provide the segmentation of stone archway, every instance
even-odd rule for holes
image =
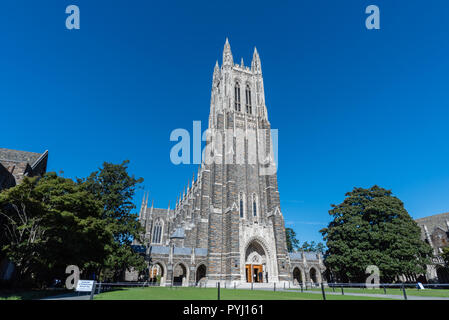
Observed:
[[[149,282],[158,283],[156,282],[161,282],[161,280],[164,275],[164,270],[163,266],[159,263],[155,263],[149,267]]]
[[[205,279],[206,277],[207,268],[206,268],[205,264],[201,264],[197,267],[196,272],[196,284],[197,284],[201,281]]]
[[[303,283],[303,276],[302,272],[299,267],[295,267],[293,270],[293,282],[295,285],[299,285]]]
[[[444,267],[437,267],[436,273],[437,271],[438,282],[442,284],[444,284],[449,283],[449,269]]]
[[[176,286],[185,286],[187,282],[188,276],[188,268],[182,263],[177,263],[173,269],[173,285]]]
[[[310,281],[313,283],[318,283],[318,277],[316,269],[313,267],[312,268],[311,267],[309,271]]]
[[[167,273],[165,264],[163,262],[159,261],[155,261],[152,265],[148,267],[148,281],[151,282],[155,283],[159,283],[160,286],[165,286],[165,282]]]
[[[268,254],[263,246],[258,240],[254,239],[248,245],[245,252],[245,278],[246,282],[255,282],[257,283],[268,282],[268,275],[271,271],[269,267]]]

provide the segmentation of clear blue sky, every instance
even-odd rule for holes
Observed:
[[[256,45],[261,57],[268,111],[272,127],[279,129],[279,168],[278,175],[282,209],[287,225],[295,229],[300,240],[322,240],[318,231],[328,223],[330,204],[343,202],[344,194],[355,186],[368,187],[376,184],[392,190],[405,204],[406,209],[415,218],[449,211],[449,26],[449,1],[330,1],[171,1],[3,0],[0,5],[0,69],[1,147],[38,152],[50,150],[48,171],[64,170],[66,177],[82,177],[97,169],[103,161],[116,162],[131,159],[130,172],[145,179],[144,186],[158,207],[167,207],[169,199],[173,202],[198,166],[194,165],[175,166],[170,162],[169,153],[174,143],[169,141],[170,132],[177,128],[191,129],[193,120],[201,120],[205,129],[208,118],[212,72],[216,59],[220,61],[225,38],[229,38],[235,62],[243,58],[248,66]],[[381,30],[369,31],[365,28],[365,7],[371,4],[379,5],[381,13]],[[65,7],[71,4],[79,5],[81,12],[81,29],[69,31],[65,27]],[[135,201],[139,204],[144,191],[140,190]]]

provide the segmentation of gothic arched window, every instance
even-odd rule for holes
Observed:
[[[239,206],[239,210],[240,218],[244,218],[245,214],[245,198],[243,194],[244,193],[239,193],[238,200]]]
[[[251,97],[251,90],[248,84],[246,87],[246,112],[250,114],[252,114],[252,110]]]
[[[236,82],[235,85],[235,97],[234,95],[235,103],[235,110],[240,112],[241,111],[240,94],[240,86],[238,82]]]
[[[162,223],[159,219],[155,224],[153,228],[153,232],[152,243],[161,243],[162,233]]]
[[[257,198],[253,193],[253,216],[256,217],[257,215]]]

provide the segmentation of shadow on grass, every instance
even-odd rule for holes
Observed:
[[[27,290],[0,290],[0,300],[34,300],[52,296],[65,294],[70,292],[69,290],[63,289],[41,290],[37,290],[29,289]]]

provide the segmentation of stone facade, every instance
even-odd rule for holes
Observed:
[[[258,52],[255,48],[250,68],[243,65],[243,58],[240,65],[234,64],[230,46],[226,39],[223,54],[223,63],[221,67],[216,63],[213,74],[209,121],[205,157],[197,173],[178,198],[174,209],[159,209],[148,205],[148,195],[143,199],[139,218],[146,231],[144,245],[136,243],[136,248],[151,257],[150,278],[158,275],[163,285],[178,283],[185,285],[195,285],[202,281],[212,284],[221,281],[227,286],[251,282],[287,283],[294,281],[293,272],[303,272],[302,282],[314,280],[319,283],[324,267],[320,256],[314,253],[306,254],[297,253],[292,256],[287,251],[284,220],[280,205],[276,169],[273,153],[273,145],[265,100],[261,63]],[[137,280],[137,274],[128,271],[126,280]],[[312,272],[313,277],[308,276]]]
[[[0,190],[12,187],[20,183],[25,176],[33,177],[34,176],[42,176],[46,171],[48,156],[48,150],[41,154],[37,153],[29,152],[0,148]]]
[[[444,213],[421,218],[415,220],[421,229],[421,236],[422,240],[428,243],[432,247],[433,251],[432,264],[428,265],[427,268],[426,280],[430,282],[449,283],[449,275],[448,266],[446,266],[441,255],[443,248],[449,247],[449,213]]]

